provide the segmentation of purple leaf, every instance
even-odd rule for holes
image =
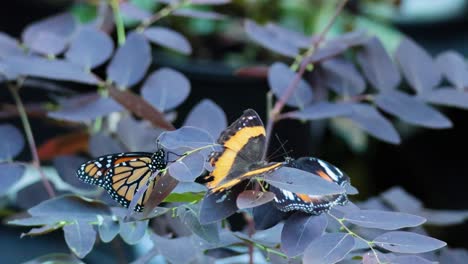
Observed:
[[[64,181],[73,186],[85,190],[91,190],[96,188],[89,184],[87,184],[80,180],[76,176],[76,171],[80,165],[87,161],[87,160],[81,157],[73,156],[60,156],[53,159],[53,165],[57,171],[59,175]]]
[[[107,243],[113,240],[119,232],[120,226],[118,222],[113,220],[111,217],[106,217],[100,225],[98,226],[99,236],[102,241],[102,242]]]
[[[381,43],[379,39],[373,37],[357,52],[357,60],[362,69],[364,74],[372,85],[375,88],[381,91],[391,90],[395,89],[401,80],[400,73]]]
[[[422,217],[405,213],[374,210],[361,210],[345,214],[344,219],[347,221],[359,226],[370,228],[374,228],[386,230],[394,230],[407,227],[413,227],[418,226],[424,223],[426,219]]]
[[[74,223],[66,225],[63,228],[66,243],[70,249],[74,254],[80,258],[84,258],[88,253],[90,253],[94,245],[96,238],[96,232],[91,224],[81,221],[75,221]]]
[[[49,263],[57,263],[78,264],[86,264],[74,256],[70,254],[60,253],[53,253],[45,255],[38,257],[23,263],[26,264],[30,264]]]
[[[408,193],[400,187],[394,187],[382,193],[381,196],[385,202],[392,206],[396,210],[402,212],[418,214],[423,208],[423,203],[415,197]]]
[[[90,121],[95,119],[109,114],[114,112],[118,112],[123,110],[122,106],[121,106],[111,98],[105,98],[93,93],[91,94],[82,95],[67,99],[61,102],[62,109],[53,112],[49,112],[48,116],[52,118],[67,120],[67,121],[80,122]]]
[[[198,206],[190,206],[188,209],[183,207],[180,208],[177,213],[182,223],[183,223],[196,235],[206,241],[212,243],[216,243],[220,242],[220,238],[219,233],[218,226],[216,223],[205,225],[200,224],[199,218],[198,214],[199,210]]]
[[[235,213],[238,209],[236,203],[237,194],[240,190],[241,185],[237,185],[229,192],[211,193],[207,193],[203,199],[201,203],[200,210],[200,224],[207,224],[219,221],[226,218]]]
[[[0,124],[0,160],[11,160],[21,152],[24,147],[25,143],[24,138],[21,132],[15,126],[8,124]]]
[[[0,164],[0,196],[2,196],[9,191],[9,188],[15,184],[23,175],[24,171],[25,170],[23,165],[12,163],[4,163]]]
[[[111,213],[108,207],[103,203],[94,201],[86,200],[78,196],[68,195],[64,195],[43,202],[29,209],[28,213],[33,216],[38,216],[61,217],[62,220],[68,220],[75,221],[73,220],[88,221],[97,221],[97,215],[110,215]]]
[[[286,167],[282,167],[267,175],[266,175],[264,180],[270,184],[278,188],[290,191],[295,193],[315,195],[331,195],[344,193],[345,191],[342,187],[334,183],[325,180],[319,176],[306,171],[293,168]]]
[[[452,84],[459,90],[464,91],[465,88],[468,88],[468,65],[465,60],[463,56],[457,52],[453,51],[445,51],[437,56],[436,63],[439,69]]]
[[[89,140],[88,148],[90,153],[92,157],[97,157],[102,156],[108,154],[125,152],[125,149],[120,145],[118,141],[113,138],[108,134],[104,132],[97,132],[99,133],[92,134]]]
[[[138,243],[143,238],[146,233],[148,226],[149,220],[142,220],[144,221],[126,222],[120,221],[120,229],[119,231],[120,235],[125,242],[126,243],[130,245],[134,245]]]
[[[192,50],[191,46],[187,39],[181,34],[168,28],[162,27],[153,26],[145,30],[143,33],[151,42],[179,52],[187,55],[191,54]]]
[[[16,56],[24,54],[23,50],[16,39],[6,34],[7,33],[0,32],[0,58],[4,58],[10,56]]]
[[[282,63],[277,62],[270,66],[268,73],[268,81],[270,88],[277,98],[281,98],[296,77],[296,73],[290,70],[286,65]],[[287,105],[301,108],[305,106],[311,102],[313,98],[312,88],[302,79],[300,79],[298,84],[295,88],[294,92],[290,97],[286,103]]]
[[[353,110],[351,115],[348,116],[355,124],[373,136],[381,140],[394,144],[400,144],[400,138],[397,132],[391,123],[377,111],[374,107],[364,104],[353,104],[352,107]]]
[[[149,44],[142,34],[133,32],[128,35],[125,44],[119,47],[107,68],[106,72],[108,78],[122,88],[127,88],[139,82],[145,75],[151,63],[151,49]]]
[[[227,126],[227,119],[225,114],[222,108],[209,99],[204,99],[194,106],[188,115],[184,122],[184,126],[189,126],[198,127],[203,129],[209,132],[213,138],[217,138],[220,134]]]
[[[149,18],[153,15],[149,11],[142,9],[134,4],[130,2],[124,2],[119,4],[119,7],[121,12],[124,17],[141,21]]]
[[[161,255],[165,257],[166,260],[171,263],[176,263],[185,264],[192,263],[195,258],[197,254],[196,249],[190,237],[181,237],[173,239],[169,239],[159,236],[156,234],[152,234],[151,239]]]
[[[100,65],[106,61],[112,54],[114,46],[112,39],[106,34],[96,29],[92,28],[82,28],[75,38],[71,42],[70,46],[68,50],[65,54],[66,59],[78,65],[82,66],[86,69],[91,69],[96,67]]]
[[[468,258],[468,250],[460,248],[458,249],[451,249],[445,248],[441,250],[440,259],[439,258],[440,263],[463,264],[464,264]]]
[[[162,133],[159,139],[161,144],[165,147],[169,149],[176,149],[186,147],[193,149],[203,147],[209,146],[214,144],[214,140],[210,134],[204,130],[193,127],[183,127],[174,131],[166,132]]]
[[[287,213],[279,210],[272,204],[274,203],[269,203],[253,208],[252,214],[254,219],[255,225],[255,229],[258,230],[264,230],[272,227],[278,224],[284,218]]]
[[[380,108],[386,112],[396,116],[405,122],[430,128],[450,128],[452,125],[451,121],[439,112],[416,98],[401,92],[392,90],[388,90],[380,93],[375,97],[375,101],[379,108]]]
[[[447,87],[443,87],[445,88],[440,88],[429,91],[426,91],[420,94],[420,98],[424,101],[435,104],[439,105],[443,105],[453,107],[464,109],[468,109],[468,93],[466,92]]]
[[[168,68],[162,68],[152,73],[152,74],[147,78],[142,87],[141,91],[143,98],[161,111],[166,111],[176,107],[182,103],[188,96],[190,92],[190,82],[182,73]]]
[[[293,112],[287,115],[293,118],[305,120],[316,120],[348,115],[352,113],[352,109],[349,104],[339,103],[320,102],[307,106],[303,110]]]
[[[153,127],[149,122],[142,120],[143,121],[138,121],[133,118],[129,116],[121,119],[117,126],[117,133],[120,140],[126,147],[129,151],[141,151],[152,152],[156,149],[156,144],[148,144],[157,141],[158,136],[165,130]]]
[[[435,262],[430,261],[421,257],[413,255],[406,255],[398,256],[392,253],[383,254],[379,253],[377,253],[378,255],[378,259],[372,251],[370,251],[363,256],[363,264],[374,264],[387,263],[410,264],[434,264]]]
[[[319,238],[314,240],[305,250],[303,259],[304,263],[313,264],[333,264],[343,259],[353,248],[355,244],[355,241],[352,236],[344,233],[328,233],[323,236]]]
[[[178,16],[194,18],[203,19],[208,19],[219,20],[224,19],[227,17],[226,16],[215,12],[191,9],[179,9],[173,12],[173,16]]]
[[[246,20],[244,24],[244,29],[248,37],[258,44],[266,48],[285,56],[294,58],[299,52],[298,47],[289,41],[276,31],[271,28],[264,27],[259,25],[252,21]]]
[[[256,207],[264,204],[269,202],[273,200],[275,196],[272,192],[266,192],[251,190],[246,190],[239,194],[236,201],[237,207],[240,209],[244,209]]]
[[[334,91],[339,94],[348,96],[352,96],[360,94],[365,90],[366,85],[364,80],[360,74],[352,63],[343,59],[331,59],[326,61],[321,64],[323,71],[326,84],[329,87]]]
[[[410,232],[400,231],[393,231],[381,235],[374,239],[374,243],[380,247],[393,252],[402,253],[422,253],[432,251],[446,246],[446,243],[437,239],[425,236]]]
[[[464,222],[464,221],[468,219],[468,210],[438,210],[424,209],[421,213],[418,213],[427,218],[427,224],[430,225],[444,226],[460,224]]]
[[[176,179],[182,182],[192,182],[203,173],[204,169],[205,158],[200,153],[196,152],[183,157],[172,163],[168,166],[169,174]]]
[[[98,84],[99,80],[91,73],[86,71],[79,66],[64,60],[53,60],[37,57],[16,56],[14,57],[9,57],[4,60],[3,65],[6,69],[8,71],[17,75],[23,75],[42,78],[66,81],[70,81],[88,84]]]
[[[267,29],[284,39],[286,39],[292,44],[299,48],[307,48],[311,45],[312,41],[311,43],[312,38],[308,37],[301,33],[294,31],[288,29],[272,23],[268,23],[265,27]]]
[[[32,50],[41,54],[56,55],[64,50],[70,36],[72,35],[76,28],[76,22],[74,17],[69,13],[56,15],[33,23],[26,27],[22,34],[23,43]]]
[[[422,92],[426,90],[431,90],[439,84],[441,80],[441,74],[432,57],[421,47],[410,39],[406,38],[401,41],[401,42],[395,53],[396,60],[397,60],[407,81],[414,90],[418,93]]]
[[[312,216],[301,212],[297,212],[288,218],[283,227],[281,235],[281,250],[286,253],[287,257],[294,257],[302,254],[309,244],[314,240],[322,236],[326,228],[328,223],[327,219],[324,215],[316,216]]]

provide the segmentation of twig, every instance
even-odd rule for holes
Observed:
[[[301,56],[301,63],[298,71],[284,93],[276,103],[273,109],[270,113],[266,128],[266,146],[268,146],[270,141],[274,123],[277,121],[278,116],[289,98],[292,96],[300,81],[307,68],[308,63],[304,63],[304,59],[309,56],[313,54],[317,49],[334,23],[348,1],[349,0],[342,0],[338,5],[333,16],[325,27],[317,37],[312,39],[310,48],[306,51],[304,56]],[[268,148],[265,148],[263,155],[263,159],[267,158],[266,157]]]
[[[190,4],[192,2],[189,0],[183,0],[185,1],[177,2],[179,3],[169,5],[163,8],[159,11],[150,17],[141,22],[141,24],[137,27],[137,31],[142,31],[149,26],[159,20],[171,14],[178,9],[185,6]]]
[[[252,237],[255,232],[255,225],[254,221],[252,217],[246,213],[245,212],[245,216],[247,223],[248,232],[249,238],[253,238]],[[252,243],[248,243],[249,262],[249,264],[254,264],[254,244]]]
[[[126,40],[124,23],[120,12],[119,1],[120,0],[111,0],[110,3],[113,12],[117,33],[117,38],[119,46],[124,44]]]
[[[14,99],[18,109],[19,115],[21,119],[28,143],[33,160],[32,164],[39,172],[41,179],[46,190],[50,198],[55,197],[55,193],[53,188],[43,171],[42,171],[35,141],[33,135],[32,131],[27,115],[25,108],[18,93],[18,88],[8,84],[8,88]]]

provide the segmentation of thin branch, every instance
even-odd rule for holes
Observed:
[[[111,0],[110,3],[113,12],[115,25],[116,25],[117,37],[118,42],[119,46],[124,44],[126,40],[124,23],[121,14],[119,4],[119,0]]]
[[[295,75],[293,80],[289,84],[284,93],[276,103],[273,109],[270,113],[266,128],[266,146],[268,146],[271,138],[271,134],[273,129],[274,124],[277,120],[280,113],[287,101],[293,94],[297,87],[301,79],[307,68],[308,63],[305,63],[305,58],[313,54],[317,50],[319,46],[324,40],[326,35],[331,28],[334,23],[348,1],[349,0],[342,0],[338,5],[333,15],[330,20],[325,27],[317,37],[312,39],[310,48],[306,51],[304,56],[301,56],[301,61],[300,66],[298,71]],[[268,147],[264,151],[263,156],[264,160],[266,158]]]
[[[159,11],[150,17],[141,22],[141,24],[137,27],[137,31],[142,31],[157,21],[163,18],[168,16],[178,9],[185,6],[190,4],[192,0],[183,0],[185,1],[177,2],[179,3],[169,5],[163,8]]]
[[[53,188],[43,171],[42,171],[36,145],[26,111],[18,92],[18,88],[8,84],[8,88],[14,99],[17,106],[20,117],[23,125],[30,150],[33,159],[32,164],[39,172],[41,179],[46,190],[50,198],[55,197],[55,193]]]

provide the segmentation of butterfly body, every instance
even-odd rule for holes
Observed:
[[[167,164],[165,151],[159,148],[155,153],[145,152],[131,152],[105,155],[82,164],[77,171],[77,175],[79,179],[87,183],[99,186],[105,189],[115,201],[119,202],[123,207],[128,207],[134,196],[140,187],[149,184],[148,188],[144,193],[138,202],[135,208],[136,211],[141,211],[145,202],[149,197],[154,186],[154,181],[148,181],[154,173],[165,168]]]

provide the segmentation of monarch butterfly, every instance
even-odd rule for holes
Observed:
[[[149,197],[154,187],[155,181],[148,181],[152,174],[165,168],[167,164],[166,155],[165,151],[160,147],[155,153],[143,152],[131,152],[105,155],[89,161],[81,165],[76,173],[79,179],[87,183],[99,186],[105,189],[113,199],[127,208],[140,187],[149,184],[148,188],[143,194],[135,207],[134,211],[142,211],[145,203]]]

